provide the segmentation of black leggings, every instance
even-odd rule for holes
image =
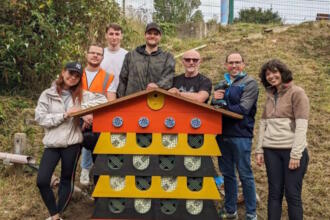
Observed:
[[[281,220],[282,204],[283,195],[285,194],[288,206],[288,214],[290,220],[303,220],[303,212],[301,196],[303,177],[306,172],[308,164],[309,159],[308,154],[306,148],[304,151],[300,160],[300,167],[294,170],[291,170],[287,167],[289,166],[290,154],[291,150],[289,149],[277,150],[264,148],[264,156],[268,180],[269,193],[268,196],[268,220]]]
[[[40,164],[37,180],[37,185],[40,191],[43,200],[51,216],[64,211],[70,200],[74,187],[74,180],[76,167],[80,154],[81,148],[80,144],[74,144],[76,145],[71,145],[66,148],[45,148]],[[61,159],[61,174],[59,187],[58,192],[58,203],[56,203],[55,197],[50,185],[52,175],[59,161]]]

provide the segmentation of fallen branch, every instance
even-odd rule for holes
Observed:
[[[4,161],[4,163],[8,163],[8,164],[12,163],[27,164],[35,164],[36,162],[34,158],[30,156],[17,154],[8,153],[0,152],[0,159]]]
[[[203,44],[205,45],[202,45],[192,49],[193,50],[198,50],[206,47],[207,45],[208,44]],[[182,54],[186,53],[184,52],[182,53],[181,53],[177,55],[174,56],[175,59],[180,57],[184,55]]]

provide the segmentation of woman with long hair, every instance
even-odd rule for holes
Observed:
[[[268,181],[268,220],[280,220],[282,211],[282,201],[284,193],[288,206],[288,214],[290,220],[299,220],[303,219],[303,212],[301,196],[303,177],[307,170],[309,158],[307,150],[307,145],[306,136],[308,124],[309,110],[309,101],[303,89],[293,84],[293,78],[292,73],[284,63],[278,60],[274,59],[264,64],[261,69],[259,76],[264,87],[265,87],[267,96],[259,128],[259,135],[256,153],[256,161],[259,166],[265,162]]]
[[[71,114],[83,108],[103,103],[108,100],[102,95],[90,93],[82,90],[81,78],[83,70],[81,64],[77,62],[69,62],[64,68],[58,78],[52,86],[44,91],[39,98],[37,106],[35,110],[35,120],[45,129],[45,135],[43,139],[43,143],[45,147],[40,164],[37,180],[37,185],[40,191],[43,200],[49,212],[50,216],[47,220],[59,220],[61,214],[69,203],[73,190],[76,165],[79,158],[83,136],[79,125],[79,121],[71,116]],[[50,186],[51,177],[57,165],[61,159],[61,174],[58,195],[58,201],[56,202],[54,194]]]

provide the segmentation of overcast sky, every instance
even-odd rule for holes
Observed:
[[[305,21],[315,20],[317,13],[323,13],[330,14],[330,0],[234,0],[235,17],[238,17],[238,13],[241,9],[253,7],[258,8],[267,9],[271,8],[275,12],[277,11],[283,19],[285,23],[299,23]],[[217,21],[220,21],[220,4],[221,0],[201,0],[202,4],[199,9],[202,10],[204,16],[204,20],[217,19]],[[130,6],[136,9],[144,9],[149,12],[147,16],[150,21],[153,10],[153,0],[126,0],[126,7]],[[123,0],[116,0],[121,5]]]

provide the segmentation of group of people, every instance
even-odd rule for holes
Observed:
[[[175,77],[175,61],[172,54],[162,50],[159,46],[162,34],[161,28],[155,23],[148,23],[145,32],[145,44],[129,52],[120,47],[123,36],[123,29],[117,24],[107,25],[105,37],[109,45],[105,48],[98,44],[91,44],[88,48],[86,55],[87,64],[84,70],[78,62],[67,63],[59,77],[52,86],[41,94],[35,112],[36,121],[46,129],[43,141],[45,148],[41,161],[37,181],[41,196],[50,214],[49,220],[58,220],[71,198],[76,167],[82,148],[80,183],[85,185],[89,185],[89,171],[95,159],[91,154],[100,134],[92,132],[93,115],[87,115],[79,119],[71,117],[72,113],[84,108],[116,99],[145,89],[160,88],[165,89],[174,94],[206,104],[211,96],[216,100],[225,100],[227,110],[243,115],[243,120],[223,117],[223,132],[215,137],[223,156],[218,158],[219,167],[224,179],[225,199],[224,206],[219,213],[220,219],[237,219],[237,192],[238,188],[236,170],[242,184],[247,220],[257,219],[255,182],[251,165],[252,142],[259,89],[257,81],[244,71],[245,65],[242,55],[238,52],[233,52],[227,55],[224,65],[227,71],[224,75],[224,80],[228,87],[224,89],[217,89],[212,93],[212,81],[198,70],[202,61],[200,54],[195,50],[186,51],[181,58],[185,72]],[[280,61],[275,59],[263,64],[259,76],[266,91],[267,97],[259,127],[259,136],[256,151],[256,161],[258,165],[265,163],[268,179],[268,219],[280,219],[284,191],[288,204],[289,219],[303,219],[301,195],[303,177],[307,169],[308,159],[306,136],[309,110],[309,101],[303,89],[294,85],[291,71]],[[50,185],[51,177],[59,160],[61,160],[61,176],[57,203]]]

